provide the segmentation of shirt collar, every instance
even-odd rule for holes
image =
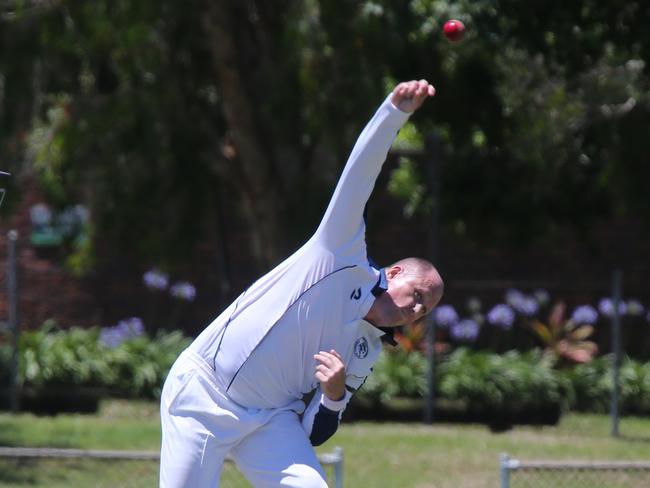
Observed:
[[[371,291],[374,296],[377,297],[384,293],[388,288],[386,275],[384,269],[379,269],[380,275],[376,283]]]
[[[372,258],[368,257],[369,265],[378,270],[380,274],[378,279],[371,291],[374,296],[377,297],[387,291],[388,287],[386,275],[384,269],[379,267]],[[398,344],[394,337],[394,328],[390,327],[376,327],[385,333],[381,337],[381,341],[392,346],[397,346]]]

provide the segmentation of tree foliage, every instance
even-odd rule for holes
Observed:
[[[95,252],[104,256],[128,254],[151,263],[178,264],[202,239],[223,240],[226,230],[244,221],[251,253],[260,270],[275,262],[312,232],[349,149],[363,123],[395,80],[425,77],[437,84],[438,96],[413,118],[416,141],[433,132],[439,135],[445,147],[440,200],[443,225],[473,241],[522,242],[551,237],[558,224],[585,226],[595,218],[613,215],[650,215],[645,183],[650,175],[642,149],[649,136],[648,64],[650,51],[649,6],[642,1],[541,2],[438,0],[340,2],[275,0],[161,1],[106,0],[79,2],[63,0],[52,2],[20,2],[0,14],[1,159],[5,167],[38,172],[55,202],[84,201],[93,209]],[[412,215],[425,210],[432,199],[423,197],[417,165],[408,164],[396,175]],[[441,35],[442,22],[451,16],[465,22],[469,33],[463,43],[449,44]],[[419,197],[410,198],[408,184]]]

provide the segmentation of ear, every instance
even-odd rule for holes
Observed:
[[[395,265],[390,268],[386,271],[386,276],[387,280],[391,280],[392,279],[396,276],[403,272],[403,268],[399,265]]]

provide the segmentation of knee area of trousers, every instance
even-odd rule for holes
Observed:
[[[282,481],[281,486],[285,487],[306,488],[328,488],[328,484],[324,478],[322,473],[310,466],[301,465],[298,470],[291,470],[298,472],[291,473],[294,475],[285,477]]]

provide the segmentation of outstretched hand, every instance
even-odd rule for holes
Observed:
[[[394,106],[404,112],[411,113],[418,109],[422,105],[426,98],[431,97],[435,95],[435,87],[423,79],[418,81],[414,81],[403,82],[399,84],[394,88],[391,99]]]

